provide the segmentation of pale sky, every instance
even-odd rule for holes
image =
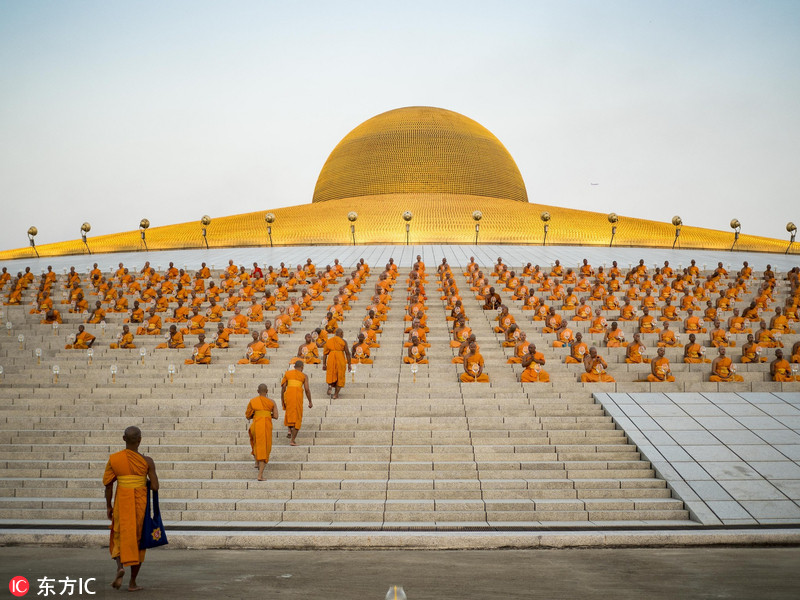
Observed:
[[[38,244],[77,238],[82,221],[92,222],[90,236],[132,229],[146,216],[154,226],[308,203],[324,161],[343,136],[373,115],[404,106],[430,105],[460,112],[491,130],[509,150],[520,169],[532,202],[661,220],[680,214],[686,224],[727,230],[731,217],[740,218],[743,232],[787,239],[786,221],[800,222],[800,1],[690,1],[360,2],[48,1],[0,0],[0,250],[27,245],[27,227],[39,227]]]

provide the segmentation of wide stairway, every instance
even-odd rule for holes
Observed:
[[[462,384],[457,380],[462,367],[453,363],[445,311],[432,274],[428,283],[429,365],[421,365],[416,373],[402,363],[406,270],[399,276],[373,365],[358,365],[338,399],[329,399],[321,366],[308,366],[314,407],[306,410],[297,447],[289,447],[281,416],[275,427],[272,453],[264,482],[257,483],[243,411],[259,383],[268,383],[269,396],[280,403],[279,382],[304,335],[319,325],[333,292],[286,337],[265,366],[238,365],[231,375],[228,367],[243,357],[248,336],[231,336],[231,349],[214,350],[211,366],[184,365],[197,338],[186,335],[187,350],[153,350],[162,337],[136,336],[137,350],[111,350],[108,346],[121,329],[123,314],[108,314],[106,326],[86,325],[98,338],[91,361],[85,351],[63,349],[85,317],[63,312],[65,321],[57,331],[28,312],[30,305],[4,307],[2,321],[12,323],[12,330],[1,331],[0,362],[4,370],[0,384],[0,524],[68,527],[107,527],[101,479],[108,455],[123,448],[122,429],[135,424],[143,430],[142,452],[154,457],[161,482],[161,509],[166,521],[183,527],[254,528],[456,528],[595,527],[629,525],[685,526],[692,523],[683,505],[593,399],[591,390],[650,390],[650,384],[633,382],[587,386],[576,381],[576,370],[555,364],[565,353],[551,348],[515,306],[517,320],[547,355],[550,384],[519,384],[520,366],[505,364],[510,352],[492,330],[492,315],[481,310],[458,275],[471,328],[476,334],[491,382]],[[354,342],[379,270],[375,267],[343,324],[346,342]]]

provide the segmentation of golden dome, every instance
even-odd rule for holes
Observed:
[[[515,200],[528,202],[525,185],[515,162],[501,142],[483,126],[459,113],[434,107],[406,107],[382,113],[362,123],[341,140],[329,156],[320,173],[313,196],[313,202],[387,194],[426,193],[464,195]]]

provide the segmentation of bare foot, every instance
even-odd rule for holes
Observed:
[[[123,568],[119,568],[114,579],[111,584],[111,587],[118,589],[121,587],[124,575],[125,572]]]
[[[265,479],[263,478],[257,478],[257,481],[265,481]]]
[[[290,441],[290,446],[297,446],[298,444],[294,441]]]
[[[291,438],[291,433],[287,433],[286,437],[289,438]]]
[[[132,586],[129,585],[128,590],[130,592],[134,592],[143,590],[144,588],[136,585]]]

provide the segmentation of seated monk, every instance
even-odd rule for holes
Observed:
[[[769,328],[773,333],[788,334],[792,334],[796,332],[788,326],[788,318],[784,315],[781,307],[775,307],[775,316],[771,319]]]
[[[39,322],[42,324],[51,324],[55,323],[62,324],[62,318],[60,312],[56,309],[50,309],[45,313],[44,318]]]
[[[557,333],[562,329],[566,327],[566,324],[563,320],[560,314],[556,313],[555,308],[551,306],[545,320],[545,325],[542,329],[542,333]]]
[[[404,347],[408,348],[414,345],[413,339],[416,335],[418,341],[417,343],[425,347],[431,347],[427,340],[425,329],[420,326],[419,320],[415,320],[412,325],[409,335],[408,341],[404,343]]]
[[[293,297],[291,303],[287,309],[287,313],[293,322],[303,322],[302,310],[297,298]]]
[[[709,380],[716,383],[735,382],[743,382],[743,377],[735,373],[735,368],[730,358],[726,356],[726,348],[721,346],[718,350],[719,355],[712,361],[712,373]]]
[[[764,320],[761,320],[760,325],[760,329],[755,332],[757,343],[763,347],[770,348],[776,348],[778,347],[783,348],[783,343],[780,339],[780,334],[775,334],[772,330],[768,329]]]
[[[496,292],[494,287],[490,287],[487,294],[484,298],[483,310],[497,310],[502,304],[502,300],[500,296]]]
[[[606,372],[607,364],[605,360],[598,355],[595,347],[591,347],[588,353],[584,357],[584,367],[585,371],[581,376],[581,383],[615,382],[614,378]]]
[[[264,343],[267,348],[278,348],[279,346],[278,335],[277,331],[273,328],[270,320],[266,320],[264,323],[264,329],[259,336]]]
[[[643,314],[639,321],[639,333],[655,333],[658,331],[655,318],[649,314],[649,308],[645,307],[643,310]]]
[[[474,334],[471,334],[461,345],[458,349],[457,354],[451,361],[451,363],[456,364],[463,364],[464,357],[469,353],[469,347],[471,343],[476,342],[476,338]],[[479,349],[476,343],[476,349],[480,350]]]
[[[325,329],[321,328],[316,328],[312,333],[312,338],[315,342],[318,348],[323,348],[328,340],[329,334]]]
[[[800,341],[797,341],[793,346],[791,356],[791,363],[800,363]]]
[[[636,314],[636,309],[631,303],[630,299],[626,298],[624,303],[620,311],[620,315],[618,318],[619,321],[634,321],[638,320]]]
[[[618,310],[620,307],[619,302],[614,294],[609,294],[604,297],[603,302],[603,310],[609,311]]]
[[[112,343],[108,346],[112,349],[135,349],[134,338],[133,334],[131,333],[128,325],[123,325],[122,331],[117,338],[117,342]]]
[[[95,308],[85,322],[92,324],[99,324],[100,322],[105,320],[106,315],[106,311],[103,309],[100,301],[96,301]]]
[[[407,355],[403,357],[403,362],[406,364],[428,364],[425,352],[425,347],[416,335],[412,335],[410,346],[408,346]]]
[[[253,364],[264,365],[269,364],[269,360],[265,357],[267,347],[263,341],[261,340],[258,332],[252,332],[252,341],[248,344],[246,352],[246,358],[238,360],[238,364]]]
[[[290,364],[297,360],[301,360],[306,364],[320,364],[321,360],[319,359],[318,348],[310,333],[305,335],[305,342],[298,347],[297,355],[291,359]]]
[[[588,345],[582,341],[582,332],[575,333],[575,338],[573,342],[570,346],[570,354],[565,357],[564,364],[582,364],[586,355],[588,352]]]
[[[291,328],[292,321],[291,317],[283,306],[282,308],[281,306],[279,315],[276,319],[275,323],[278,334],[285,335],[291,334],[295,332]]]
[[[520,338],[521,331],[516,324],[512,324],[504,333],[504,340],[502,343],[502,347],[515,347],[517,344]]]
[[[155,308],[151,308],[149,312],[149,317],[143,325],[137,328],[136,335],[160,335],[162,324],[161,317],[156,314]]]
[[[524,358],[527,356],[529,344],[526,339],[526,334],[520,331],[517,342],[514,347],[514,355],[507,360],[507,364],[522,364]]]
[[[611,329],[605,333],[604,340],[605,346],[610,348],[617,347],[626,347],[624,332],[618,327],[618,323],[616,321],[611,324]]]
[[[696,343],[696,335],[693,333],[689,335],[689,342],[684,347],[684,363],[707,363],[711,362],[710,359],[705,358],[705,350],[701,345]]]
[[[374,362],[370,357],[370,348],[366,341],[366,337],[364,333],[359,333],[357,342],[354,343],[351,350],[352,363],[371,364]]]
[[[800,380],[794,375],[791,363],[784,358],[782,349],[778,349],[775,353],[775,358],[770,365],[770,372],[774,382],[792,382]]]
[[[704,324],[703,320],[698,316],[693,315],[693,309],[690,309],[687,311],[688,315],[684,322],[684,331],[687,333],[706,333],[707,329],[703,326]]]
[[[362,327],[361,331],[365,336],[367,345],[371,348],[379,348],[380,344],[377,339],[377,335],[375,330],[370,328]]]
[[[590,321],[592,314],[592,310],[588,303],[586,298],[582,298],[581,303],[575,310],[575,314],[572,318],[573,321]]]
[[[188,322],[188,327],[181,329],[181,333],[185,335],[186,334],[198,335],[202,333],[205,333],[206,317],[199,314],[199,308],[196,307],[192,309],[192,316]]]
[[[736,347],[736,342],[729,339],[728,332],[721,328],[720,320],[714,320],[714,327],[710,332],[709,336],[710,336],[711,345],[715,347],[725,346],[726,347]]]
[[[470,343],[468,354],[464,356],[463,365],[464,371],[460,376],[460,381],[464,383],[481,382],[489,382],[489,376],[483,372],[484,362],[482,355],[478,352],[476,342]]]
[[[674,331],[670,329],[669,320],[663,323],[663,329],[659,333],[659,339],[657,343],[657,347],[679,347],[679,342],[677,336]]]
[[[754,301],[744,310],[743,317],[747,320],[753,322],[761,320],[759,309]]]
[[[605,318],[602,313],[602,309],[597,308],[595,312],[595,316],[589,329],[589,333],[599,333],[604,334],[607,329],[607,322]],[[582,363],[582,357],[581,360]]]
[[[127,312],[129,309],[128,299],[124,296],[119,296],[114,302],[114,306],[110,310],[117,313]]]
[[[550,381],[549,374],[541,368],[545,365],[545,359],[544,355],[536,350],[536,345],[532,343],[528,345],[526,353],[522,361],[523,371],[520,377],[521,383],[537,382],[541,382],[545,383]]]
[[[167,342],[156,345],[155,349],[174,349],[185,348],[183,335],[174,324],[170,326],[169,332],[166,336]]]
[[[78,331],[72,344],[67,344],[64,349],[72,349],[85,350],[91,348],[96,339],[93,335],[85,331],[85,326],[81,324],[78,328]]]
[[[255,299],[253,299],[251,305],[247,311],[247,318],[249,322],[263,322],[263,314],[264,306]]]
[[[509,329],[511,325],[515,324],[515,320],[513,316],[509,314],[508,306],[501,305],[500,312],[497,318],[498,322],[498,326],[494,327],[494,333],[505,333],[505,331]]]
[[[741,361],[743,363],[762,363],[767,361],[767,357],[762,355],[762,349],[755,341],[754,334],[747,334],[747,342],[743,345]]]
[[[331,334],[335,332],[339,327],[339,320],[336,315],[332,311],[328,311],[326,315],[325,324],[324,328],[327,333]]]
[[[82,293],[78,293],[76,297],[75,303],[70,307],[69,312],[74,313],[80,314],[88,312],[88,302]]]
[[[628,345],[626,349],[626,363],[631,364],[635,364],[650,363],[650,359],[643,356],[643,353],[646,349],[640,338],[641,334],[635,332],[633,342]]]
[[[144,319],[144,310],[140,306],[140,302],[136,300],[133,307],[129,312],[128,317],[123,320],[124,323],[143,323]]]
[[[184,301],[178,301],[178,305],[174,312],[172,317],[168,317],[164,322],[175,323],[183,323],[187,322],[189,317],[190,313],[189,307],[185,306]]]
[[[528,293],[530,294],[525,294],[522,298],[522,310],[535,310],[541,305],[541,301],[536,295]]]
[[[573,332],[569,327],[565,327],[556,333],[556,338],[551,345],[555,348],[558,348],[572,345],[574,339]]]
[[[464,316],[464,311],[463,304],[461,300],[457,300],[454,304],[452,309],[450,315],[446,317],[446,321],[457,321],[460,316]]]
[[[230,332],[226,329],[222,323],[218,323],[218,327],[213,340],[212,343],[214,347],[222,349],[225,348],[229,348],[230,340],[229,341]]]
[[[198,336],[198,343],[193,347],[192,358],[185,360],[185,364],[189,365],[192,364],[211,364],[211,349],[213,345],[205,342],[205,334],[201,332]]]
[[[671,373],[670,363],[668,358],[665,357],[665,347],[659,347],[657,351],[657,358],[651,361],[651,373],[648,375],[647,380],[652,383],[667,382],[674,382],[675,378]]]
[[[745,327],[746,323],[744,317],[740,316],[739,308],[733,308],[733,315],[728,320],[728,329],[730,333],[734,335],[739,334],[752,333],[752,329],[748,327]]]
[[[243,335],[249,333],[247,316],[241,314],[241,309],[237,306],[234,310],[234,315],[230,317],[227,324],[227,328],[231,334],[236,334]]]
[[[677,307],[671,304],[671,300],[667,300],[661,310],[661,317],[658,319],[661,321],[671,321],[673,322],[681,320],[677,313]]]

